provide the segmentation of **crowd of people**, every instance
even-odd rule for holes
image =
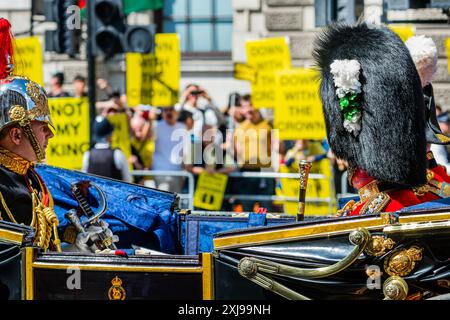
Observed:
[[[194,175],[196,181],[201,172],[228,174],[232,172],[258,172],[262,171],[298,173],[298,164],[301,159],[311,162],[328,161],[333,170],[335,194],[355,192],[343,175],[347,169],[347,164],[333,155],[326,140],[320,141],[305,140],[281,141],[277,139],[270,118],[263,109],[258,109],[253,106],[250,94],[231,93],[228,104],[224,109],[217,106],[206,89],[196,84],[188,84],[181,93],[179,102],[174,105],[158,108],[146,105],[127,107],[126,96],[111,87],[106,79],[97,79],[97,88],[104,99],[96,103],[97,115],[94,128],[95,145],[83,156],[82,171],[146,185],[160,189],[180,193],[186,193],[188,185],[183,177],[165,174],[150,177],[132,176],[131,170],[153,170],[163,172],[176,172],[186,170]],[[225,194],[234,195],[224,200],[222,209],[234,211],[257,211],[260,206],[273,211],[283,211],[282,205],[273,201],[248,201],[239,199],[239,195],[274,196],[281,185],[279,179],[259,177],[251,178],[230,177]],[[111,144],[111,138],[114,128],[108,121],[109,116],[118,113],[126,113],[129,120],[131,155],[128,160],[120,149],[114,149]],[[78,74],[73,80],[73,95],[63,90],[64,78],[63,73],[56,73],[50,81],[49,97],[87,97],[86,79]],[[446,145],[432,145],[432,150],[439,163],[450,169]],[[450,120],[448,113],[444,112],[437,106],[438,121],[442,131],[449,134]],[[319,166],[313,166],[312,173],[316,173]]]
[[[277,172],[280,166],[287,166],[292,173],[298,173],[298,162],[303,159],[313,162],[332,157],[326,141],[281,141],[276,138],[270,118],[263,109],[258,109],[253,106],[250,94],[230,93],[227,107],[221,108],[215,104],[213,99],[206,89],[196,84],[188,84],[181,93],[179,102],[174,105],[158,108],[146,105],[127,107],[126,95],[114,90],[106,79],[97,79],[97,89],[105,98],[96,103],[97,115],[94,128],[95,145],[83,156],[82,171],[146,185],[160,189],[180,193],[185,192],[188,186],[183,177],[170,175],[159,175],[151,177],[134,176],[130,175],[130,170],[152,170],[164,172],[170,172],[186,170],[194,175],[196,181],[201,172],[228,174],[232,172],[251,172],[268,171]],[[277,180],[272,178],[240,178],[234,177],[228,179],[226,194],[236,195],[224,201],[222,210],[249,211],[256,210],[260,207],[282,211],[283,207],[276,207],[272,201],[240,201],[238,195],[275,195]],[[111,146],[111,136],[114,128],[108,121],[109,116],[118,113],[126,113],[129,120],[131,155],[127,160],[122,151]],[[51,80],[51,86],[48,91],[50,97],[86,97],[86,78],[77,75],[73,82],[73,95],[63,90],[64,78],[63,73],[56,73]]]

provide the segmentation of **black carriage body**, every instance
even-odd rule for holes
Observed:
[[[374,216],[365,216],[346,218],[331,218],[282,226],[258,228],[246,231],[228,232],[215,235],[214,276],[215,299],[221,300],[236,299],[306,299],[333,300],[337,299],[364,300],[380,300],[386,298],[386,292],[389,288],[388,284],[393,280],[406,283],[406,299],[421,299],[450,294],[450,247],[447,242],[450,232],[450,213],[446,210],[420,211],[400,214],[384,213]],[[367,242],[359,253],[354,254],[356,246],[349,240],[351,234],[363,230],[368,236]],[[354,253],[353,262],[346,266],[342,262]],[[243,262],[253,262],[251,271]],[[381,246],[374,245],[374,241],[381,241]],[[333,267],[335,272],[329,272]]]

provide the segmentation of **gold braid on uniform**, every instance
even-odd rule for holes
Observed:
[[[35,244],[47,250],[50,245],[52,233],[54,237],[53,242],[55,249],[59,252],[61,252],[60,239],[59,239],[57,227],[59,226],[59,221],[57,217],[55,212],[51,206],[45,206],[39,199],[36,193],[33,192],[32,196],[33,198],[33,211],[37,218],[36,223],[36,235]],[[42,192],[44,193],[46,189],[42,184],[40,179],[38,179]]]
[[[33,211],[36,215],[36,221],[32,225],[36,230],[35,240],[34,243],[38,246],[45,249],[49,248],[52,230],[49,227],[46,218],[43,211],[43,207],[42,203],[38,200],[36,194],[34,193],[32,194],[33,204]]]
[[[32,165],[33,164],[29,161],[24,159],[18,155],[2,147],[0,147],[0,165],[13,172],[22,175],[26,174],[28,170]]]
[[[11,222],[18,224],[14,217],[10,210],[9,209],[3,196],[1,192],[0,193],[0,202],[2,205]],[[3,220],[1,213],[1,210],[0,213],[0,221]]]
[[[57,251],[61,251],[57,228],[59,224],[58,219],[53,209],[49,206],[45,206],[41,201],[35,191],[31,192],[32,200],[32,221],[30,226],[36,229],[36,234],[34,244],[46,250],[49,248],[52,236],[52,233],[54,235],[53,244]],[[18,155],[4,148],[0,147],[0,165],[15,173],[22,175],[26,175],[29,169],[32,168],[32,163],[24,159]],[[12,213],[8,207],[2,194],[0,192],[0,203],[12,223],[17,223]],[[46,189],[42,184],[40,179],[37,179],[43,194],[44,194]],[[0,213],[0,220],[2,220],[1,211]]]

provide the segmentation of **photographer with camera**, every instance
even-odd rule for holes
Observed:
[[[220,110],[215,106],[209,94],[203,88],[196,84],[188,84],[181,96],[180,102],[175,107],[176,111],[180,112],[183,111],[188,111],[192,113],[194,122],[193,133],[198,139],[198,141],[202,141],[201,138],[204,126],[208,126],[221,129],[226,127],[224,117]]]

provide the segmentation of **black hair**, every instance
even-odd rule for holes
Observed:
[[[121,94],[119,90],[116,90],[112,92],[109,96],[109,98],[120,98],[121,96]]]
[[[84,76],[80,75],[76,75],[74,78],[74,81],[79,81],[86,82],[86,78]]]
[[[61,85],[65,84],[64,83],[64,80],[65,78],[63,73],[62,72],[59,72],[55,73],[52,77],[57,79],[57,83]]]
[[[241,101],[243,101],[247,102],[252,103],[251,94],[245,94],[241,96]]]
[[[182,110],[179,114],[178,121],[180,122],[184,122],[188,119],[190,118],[193,119],[193,114],[190,112],[186,110]]]

